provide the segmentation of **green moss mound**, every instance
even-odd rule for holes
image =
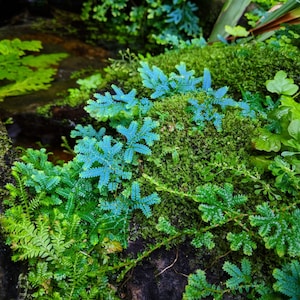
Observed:
[[[222,45],[218,43],[204,48],[189,48],[181,50],[173,50],[157,56],[148,59],[149,65],[154,65],[160,68],[167,74],[174,72],[174,67],[181,62],[185,63],[188,70],[195,70],[195,76],[199,77],[203,75],[203,69],[208,68],[212,74],[213,84],[215,88],[225,86],[229,86],[229,93],[237,99],[241,97],[241,90],[245,91],[258,92],[266,94],[265,82],[274,76],[278,70],[284,70],[288,75],[288,77],[294,79],[295,83],[299,84],[299,72],[300,68],[299,51],[288,49],[280,49],[264,44],[252,44],[229,46]],[[138,68],[138,64],[129,64],[127,68],[115,69],[115,76],[112,77],[115,81],[116,77],[127,90],[131,90],[134,86],[139,91],[147,92],[141,85],[139,74],[133,70]]]
[[[204,130],[200,131],[191,120],[192,114],[187,111],[189,95],[177,95],[156,102],[149,115],[160,122],[160,141],[154,144],[151,156],[143,162],[143,173],[151,177],[150,181],[145,180],[144,185],[147,190],[145,193],[153,192],[157,187],[153,181],[176,193],[157,190],[162,200],[160,205],[156,206],[150,224],[155,226],[159,217],[164,216],[179,227],[194,227],[200,220],[198,204],[190,198],[183,194],[195,194],[197,187],[210,182],[223,186],[225,182],[232,183],[237,194],[248,194],[252,198],[254,182],[246,185],[241,182],[241,172],[254,172],[250,161],[252,152],[251,140],[259,123],[249,119],[240,117],[237,109],[228,110],[223,121],[222,132],[218,132],[212,124],[208,123]],[[143,232],[144,237],[158,233],[149,227],[149,219],[146,228]],[[203,102],[204,93],[195,93],[193,97]]]
[[[153,146],[151,157],[143,162],[143,172],[151,177],[153,181],[166,187],[170,190],[177,191],[173,194],[165,191],[158,191],[163,202],[154,209],[154,215],[143,232],[144,236],[151,235],[154,231],[149,224],[155,225],[159,216],[165,216],[180,227],[193,225],[199,221],[199,213],[197,209],[197,203],[187,197],[179,197],[177,192],[184,194],[195,193],[197,186],[210,182],[223,186],[225,182],[232,183],[236,194],[245,194],[249,200],[247,204],[254,208],[257,203],[257,196],[253,193],[259,187],[254,178],[256,171],[251,162],[252,155],[255,154],[251,144],[251,140],[260,126],[259,122],[240,117],[236,109],[227,110],[223,123],[223,129],[221,133],[217,132],[212,124],[208,124],[201,133],[191,121],[192,115],[186,111],[188,101],[191,95],[176,95],[156,102],[149,116],[160,122],[160,141]],[[202,77],[204,68],[210,69],[214,89],[225,86],[229,86],[229,94],[236,100],[242,97],[242,91],[248,91],[265,95],[269,94],[265,86],[265,82],[273,77],[278,70],[283,70],[299,85],[299,51],[286,48],[277,48],[263,43],[227,46],[219,43],[203,48],[189,48],[181,50],[173,50],[147,59],[149,65],[161,68],[166,75],[175,71],[175,65],[184,62],[189,70],[195,70],[195,77]],[[141,96],[149,96],[152,92],[142,86],[141,79],[137,70],[139,66],[137,61],[111,70],[110,76],[128,91],[135,88]],[[155,184],[145,180],[145,186],[151,193],[156,189]],[[274,180],[268,173],[256,175],[270,183]],[[203,94],[199,93],[193,96],[203,102]],[[268,200],[267,196],[263,195],[259,201]]]

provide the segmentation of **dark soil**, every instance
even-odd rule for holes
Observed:
[[[195,259],[195,254],[191,248],[182,246],[168,250],[160,249],[155,252],[145,261],[134,269],[128,276],[124,284],[123,299],[142,300],[162,300],[167,299],[178,300],[182,299],[182,295],[186,284],[187,284],[187,275],[196,270]],[[139,242],[129,245],[129,252],[134,248],[139,247]]]

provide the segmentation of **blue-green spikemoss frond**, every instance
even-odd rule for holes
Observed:
[[[152,99],[156,99],[160,97],[168,95],[170,93],[169,80],[168,78],[161,69],[155,66],[154,65],[151,69],[147,62],[141,62],[141,68],[138,68],[138,70],[142,79],[142,82],[145,87],[155,90],[150,96]]]
[[[124,171],[125,167],[122,161],[122,151],[123,144],[120,142],[114,141],[111,136],[104,136],[102,140],[98,141],[95,139],[83,138],[75,147],[75,152],[79,154],[75,157],[78,161],[83,163],[83,169],[80,174],[80,177],[85,178],[99,177],[98,187],[101,188],[108,185],[109,190],[116,190],[119,182],[120,184],[123,179],[130,179],[132,174],[130,171]]]
[[[151,216],[151,212],[150,205],[156,204],[160,202],[160,199],[157,193],[153,193],[149,196],[141,197],[140,191],[140,187],[138,182],[134,182],[132,183],[131,192],[131,197],[132,209],[140,209],[146,217],[150,217]]]
[[[139,114],[139,102],[136,96],[136,90],[132,90],[128,93],[124,93],[121,89],[114,85],[111,85],[112,88],[115,94],[111,94],[110,92],[106,92],[102,95],[98,93],[94,94],[95,100],[89,99],[85,108],[85,109],[90,115],[92,117],[101,122],[118,118],[123,119],[121,118],[129,119],[133,116]]]
[[[80,124],[76,125],[76,126],[74,130],[72,130],[70,136],[73,138],[78,138],[78,137],[82,138],[86,137],[95,138],[98,140],[99,140],[105,135],[106,129],[103,127],[98,130],[98,131],[94,129],[94,128],[91,124],[84,126],[83,126]]]
[[[124,93],[120,88],[115,85],[111,85],[114,92],[114,94],[105,91],[104,95],[98,93],[94,94],[94,99],[88,100],[85,109],[90,115],[98,121],[103,122],[110,121],[110,126],[115,128],[119,124],[127,124],[135,118],[138,118],[144,115],[146,115],[153,105],[149,99],[145,98],[140,99],[136,98],[136,90],[132,89],[129,93]],[[81,135],[82,128],[77,129]],[[86,128],[85,129],[90,131],[90,128]],[[102,133],[101,129],[99,133]],[[77,135],[74,132],[73,135]]]
[[[169,76],[165,75],[163,71],[159,68],[155,66],[151,67],[149,65],[147,62],[140,62],[142,67],[138,69],[142,78],[142,82],[144,86],[155,91],[149,96],[153,99],[169,96],[178,93],[184,93],[189,92],[196,91],[197,87],[195,86],[202,80],[199,78],[195,78],[193,70],[187,72],[185,63],[181,62],[180,64],[175,67],[179,74],[172,72]]]
[[[103,201],[101,204],[101,209],[111,211],[116,215],[120,215],[124,213],[128,213],[138,209],[142,211],[143,214],[147,217],[151,217],[151,210],[150,205],[156,204],[160,202],[160,199],[157,193],[153,193],[150,195],[143,197],[141,195],[140,186],[138,182],[134,181],[131,186],[130,191],[125,191],[113,201]]]
[[[255,112],[251,108],[248,103],[241,101],[238,102],[229,97],[225,97],[229,88],[225,86],[215,90],[211,87],[212,83],[211,74],[209,70],[205,67],[202,82],[202,88],[198,89],[199,92],[205,92],[205,99],[201,103],[196,99],[193,98],[189,99],[188,103],[191,104],[188,108],[189,111],[193,113],[192,121],[196,123],[201,131],[205,126],[207,121],[212,121],[217,131],[222,131],[222,120],[224,116],[223,112],[229,107],[241,108],[241,116],[255,118]]]
[[[173,91],[177,91],[180,93],[184,93],[189,92],[196,91],[197,87],[196,87],[199,83],[201,80],[201,78],[196,78],[194,77],[195,71],[193,70],[188,71],[187,72],[185,63],[181,62],[180,64],[175,66],[175,67],[178,71],[179,74],[174,73],[172,72],[169,77],[170,82],[170,86],[175,90]]]
[[[173,5],[165,5],[163,6],[165,11],[167,11],[167,18],[165,22],[168,23],[176,25],[180,30],[185,32],[187,34],[193,36],[199,34],[200,29],[198,24],[199,20],[199,19],[193,12],[199,9],[198,8],[194,3],[193,3],[189,1],[185,1],[181,3],[183,1],[173,1]]]
[[[130,163],[133,161],[133,157],[135,152],[146,155],[150,155],[152,150],[148,147],[153,145],[154,141],[159,140],[159,135],[151,131],[156,128],[160,124],[156,121],[151,120],[153,119],[146,117],[148,118],[144,118],[142,126],[139,129],[139,123],[135,121],[131,122],[128,128],[121,125],[117,126],[117,131],[126,137],[127,142],[126,143],[126,149],[124,154],[124,158],[125,162]],[[145,141],[146,145],[141,141]]]

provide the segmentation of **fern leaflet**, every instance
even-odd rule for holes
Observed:
[[[259,227],[259,233],[263,238],[267,249],[275,249],[277,254],[280,256],[284,256],[287,253],[292,256],[300,256],[300,230],[299,226],[300,214],[300,210],[296,209],[292,212],[285,211],[281,211],[277,213],[270,207],[268,203],[263,203],[262,205],[258,205],[256,209],[257,209],[258,215],[254,216],[250,216],[250,225]]]
[[[185,288],[185,291],[183,295],[183,300],[196,300],[208,297],[209,296],[213,296],[213,298],[217,300],[221,300],[223,296],[223,291],[217,286],[213,284],[208,283],[207,281],[205,272],[202,270],[197,270],[195,274],[190,275],[188,279],[188,283]]]
[[[206,204],[199,204],[199,210],[203,213],[202,218],[205,222],[209,222],[213,225],[222,224],[226,222],[230,217],[236,214],[239,211],[233,207],[245,203],[247,199],[244,195],[233,195],[233,186],[226,182],[223,189],[215,185],[209,184],[197,188],[197,194],[196,201],[202,203]]]
[[[226,281],[226,286],[231,289],[238,289],[241,291],[243,290],[239,287],[241,283],[245,284],[246,285],[250,285],[252,281],[251,274],[251,265],[249,260],[245,258],[241,260],[241,269],[234,264],[230,263],[231,262],[226,261],[223,266],[223,270],[227,272],[231,277],[231,278]]]
[[[150,118],[145,118],[143,124],[139,130],[138,122],[132,121],[129,127],[127,128],[121,125],[117,126],[117,131],[125,136],[127,140],[125,153],[124,154],[124,158],[125,162],[130,163],[132,162],[133,158],[135,152],[142,154],[147,155],[151,154],[151,149],[147,146],[152,146],[155,140],[159,140],[159,135],[155,133],[151,132],[151,131],[158,126],[158,122],[154,121]],[[143,140],[145,141],[146,145],[139,143]]]
[[[296,300],[300,298],[300,265],[299,261],[295,260],[293,260],[289,263],[284,265],[282,269],[276,269],[273,271],[273,275],[276,280],[277,280],[273,287],[275,291],[278,291],[287,296],[292,300]]]

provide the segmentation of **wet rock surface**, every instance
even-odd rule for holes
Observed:
[[[6,300],[17,299],[17,285],[20,268],[20,264],[16,264],[11,261],[11,252],[8,246],[6,246],[4,242],[5,238],[0,230],[0,300]],[[4,212],[3,211],[2,201],[7,195],[7,194],[4,188],[6,184],[12,181],[10,173],[10,168],[15,158],[15,153],[12,147],[12,143],[7,134],[5,127],[0,120],[0,213]]]
[[[25,95],[12,97],[8,97],[2,102],[0,102],[0,117],[3,118],[8,115],[14,115],[22,113],[34,113],[38,107],[49,103],[58,98],[59,93],[68,91],[66,89],[77,87],[75,78],[74,80],[71,75],[75,72],[81,70],[92,70],[97,71],[103,69],[107,64],[107,59],[113,55],[111,52],[101,47],[92,46],[78,39],[62,37],[47,33],[35,32],[29,24],[13,26],[10,25],[0,28],[0,40],[5,39],[11,39],[18,38],[22,40],[38,40],[42,42],[43,49],[40,53],[48,54],[49,53],[68,53],[68,57],[62,60],[59,64],[58,69],[50,88],[46,90],[42,90]]]

